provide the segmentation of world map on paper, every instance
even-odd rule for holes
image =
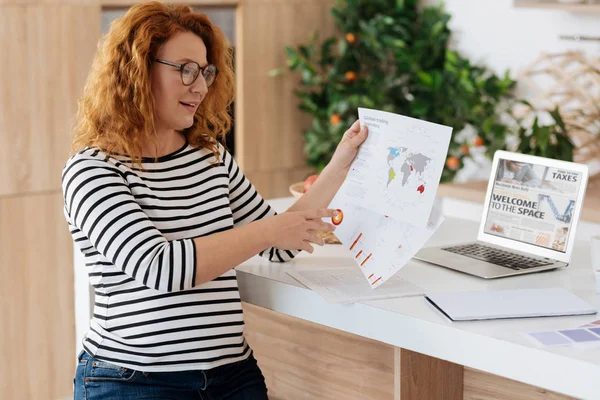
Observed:
[[[390,188],[391,184],[398,184],[405,188],[409,183],[418,192],[422,194],[425,190],[426,183],[424,177],[424,175],[431,162],[431,158],[419,153],[414,153],[405,147],[388,147],[387,163],[389,168],[386,188]]]

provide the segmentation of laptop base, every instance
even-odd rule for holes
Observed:
[[[445,246],[429,247],[421,249],[415,256],[416,259],[464,273],[486,279],[493,279],[526,274],[566,267],[567,263],[551,260],[550,264],[537,267],[522,269],[514,269],[494,264],[444,250],[450,246]],[[488,246],[489,244],[481,242],[472,242]]]

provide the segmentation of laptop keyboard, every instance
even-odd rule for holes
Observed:
[[[542,260],[513,253],[476,243],[471,244],[460,245],[444,248],[442,248],[443,250],[475,259],[516,270],[528,269],[552,264],[552,262]]]

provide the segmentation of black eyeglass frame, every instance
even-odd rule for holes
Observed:
[[[215,81],[218,74],[218,69],[215,65],[211,64],[201,67],[198,63],[193,61],[182,64],[177,63],[164,60],[160,59],[156,59],[153,61],[163,64],[175,67],[179,69],[181,77],[182,84],[185,86],[190,86],[196,81],[198,77],[202,74],[206,82],[206,78],[203,73],[210,67],[213,67],[215,71],[215,75],[213,80],[209,85],[207,82],[207,87],[210,87]],[[190,64],[195,64],[198,68],[198,73],[194,79],[188,84],[184,83],[183,72],[185,67]]]

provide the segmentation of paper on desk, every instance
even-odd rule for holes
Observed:
[[[600,347],[600,328],[596,328],[586,329],[584,328],[529,332],[523,333],[524,336],[540,347],[573,346],[587,349]]]
[[[590,322],[584,325],[580,326],[582,328],[596,327],[600,327],[600,320],[597,320]]]
[[[362,145],[350,168],[346,180],[338,192],[341,201],[376,212],[422,228],[427,225],[447,155],[452,131],[451,127],[441,125],[382,111],[359,108],[358,112],[361,126],[366,125],[369,129],[368,138]]]
[[[373,291],[360,272],[356,267],[343,267],[339,268],[315,269],[317,268],[297,268],[287,273],[291,276],[310,289],[316,292],[321,296],[329,303],[352,303],[362,301],[411,296],[423,295],[424,291],[419,287],[396,276],[390,279],[377,290]]]

